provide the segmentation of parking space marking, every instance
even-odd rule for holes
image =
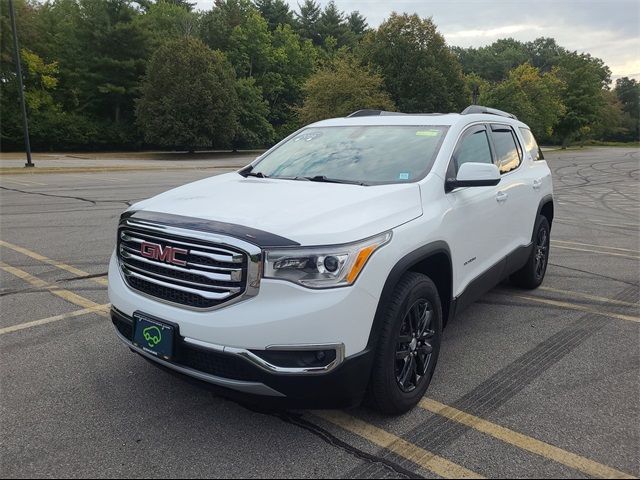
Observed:
[[[584,249],[582,248],[563,246],[555,244],[552,247],[568,250],[584,252],[601,254],[605,255],[621,257],[628,258],[636,260],[640,260],[640,256],[634,256],[625,254],[617,253],[607,251],[588,249]]]
[[[601,302],[606,303],[637,308],[640,308],[640,304],[622,301],[593,295],[585,293],[553,288],[551,287],[540,286],[537,288],[540,290],[558,293],[565,294],[573,295]]]
[[[0,246],[8,248],[31,258],[45,263],[78,276],[87,276],[89,273],[67,264],[46,257],[38,253],[2,240],[0,240]],[[89,280],[104,286],[108,286],[108,282],[106,278],[89,278]]]
[[[601,249],[609,250],[613,250],[632,253],[636,253],[636,254],[640,253],[638,250],[635,250],[617,247],[612,247],[603,245],[599,245],[586,243],[567,241],[561,240],[552,240],[552,243],[555,244],[560,243],[558,244],[575,245],[580,246],[595,247]]]
[[[395,435],[375,426],[351,416],[341,411],[317,411],[313,414],[343,429],[357,435],[410,461],[419,466],[444,478],[485,478],[476,473],[428,451]]]
[[[38,320],[27,322],[20,324],[2,328],[0,328],[0,335],[11,333],[22,330],[55,322],[66,319],[85,315],[93,313],[96,313],[102,316],[108,316],[110,304],[104,304],[75,311],[53,316]]]
[[[67,290],[51,284],[34,276],[29,273],[0,261],[0,268],[8,273],[18,277],[27,282],[35,287],[45,289],[49,291],[53,294],[71,303],[84,308],[92,308],[99,307],[100,304]],[[106,313],[102,316],[108,316]]]
[[[597,315],[609,317],[632,322],[640,323],[640,317],[621,314],[613,312],[608,312],[597,310],[592,308],[577,304],[529,296],[523,295],[514,295],[514,297],[536,302],[550,305],[572,310],[580,311]]]
[[[634,477],[626,473],[544,442],[501,426],[431,399],[426,397],[419,402],[420,407],[430,412],[444,417],[514,446],[562,464],[591,476],[603,478],[630,479]]]

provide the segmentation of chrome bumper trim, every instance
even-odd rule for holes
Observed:
[[[194,339],[188,337],[184,337],[185,342],[220,353],[224,353],[238,356],[242,358],[263,370],[271,374],[288,375],[312,375],[325,374],[334,370],[343,363],[345,356],[345,348],[344,344],[311,344],[289,345],[270,345],[265,350],[296,351],[321,350],[334,350],[337,358],[325,366],[319,367],[281,367],[273,365],[249,350],[241,348],[231,347],[214,344]]]

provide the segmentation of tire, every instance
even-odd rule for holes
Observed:
[[[514,285],[525,289],[534,289],[540,286],[544,279],[548,263],[550,248],[550,225],[546,217],[540,215],[536,222],[533,240],[533,248],[526,264],[518,271],[510,276],[510,280]]]
[[[372,371],[367,398],[369,405],[382,413],[394,415],[405,413],[414,407],[424,395],[430,383],[438,359],[442,334],[442,311],[440,299],[436,286],[427,276],[413,272],[407,272],[399,281],[391,297],[385,307],[383,324],[375,353]],[[422,339],[413,337],[416,332],[422,333]],[[415,373],[412,372],[415,365]]]

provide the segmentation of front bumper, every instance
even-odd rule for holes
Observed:
[[[188,342],[178,333],[175,347],[176,355],[170,362],[145,352],[132,343],[133,333],[133,319],[120,311],[112,308],[111,317],[118,336],[129,348],[154,364],[168,370],[206,383],[225,392],[230,396],[234,396],[234,392],[242,394],[241,401],[250,401],[254,399],[262,404],[265,402],[279,406],[314,408],[343,407],[357,405],[362,399],[366,390],[372,363],[372,355],[368,349],[346,359],[336,358],[335,366],[322,372],[294,375],[272,369],[239,352],[248,350],[232,348],[227,351],[222,347],[208,348],[203,342],[197,343]]]

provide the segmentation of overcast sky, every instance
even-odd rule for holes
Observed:
[[[640,0],[493,0],[404,0],[389,2],[370,0],[336,0],[337,7],[347,12],[358,10],[366,17],[370,26],[377,26],[393,11],[419,14],[424,17],[432,16],[437,26],[450,45],[476,47],[488,44],[500,38],[511,37],[524,41],[532,40],[540,36],[553,37],[565,48],[586,52],[603,59],[610,68],[614,77],[629,76],[640,79]],[[198,0],[197,8],[210,10],[213,0]],[[297,0],[287,0],[293,9],[297,9]],[[325,5],[330,0],[319,0],[320,4]]]

